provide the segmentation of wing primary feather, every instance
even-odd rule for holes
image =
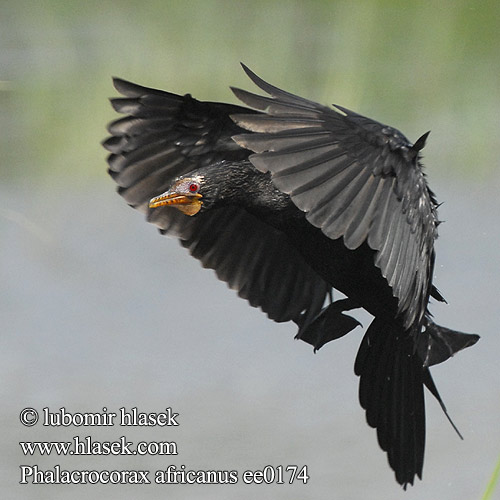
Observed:
[[[344,186],[343,190],[332,200],[333,204],[332,209],[330,213],[322,225],[322,229],[331,239],[336,239],[344,235],[351,220],[359,209],[359,203],[356,202],[358,194],[367,183],[371,175],[369,171],[365,170],[360,170],[357,176]]]
[[[368,237],[369,230],[372,224],[382,189],[383,184],[380,177],[371,176],[371,182],[367,182],[360,195],[366,204],[358,210],[356,215],[351,221],[345,232],[344,240],[347,247],[352,250],[359,247]]]
[[[257,95],[241,89],[230,87],[235,96],[250,107],[260,110],[272,115],[281,114],[295,114],[314,117],[317,117],[319,113],[315,107],[307,106],[302,103],[295,102],[288,102],[284,103],[268,97]]]
[[[297,103],[302,103],[305,105],[309,105],[315,108],[321,108],[321,106],[315,102],[297,96],[293,94],[280,89],[266,82],[250,70],[247,66],[242,63],[240,63],[245,72],[250,79],[260,88],[270,95],[274,97],[279,98],[286,102]],[[324,107],[326,109],[330,109],[325,107]]]
[[[312,127],[305,129],[297,129],[287,130],[273,134],[269,133],[240,134],[233,137],[233,140],[242,147],[249,149],[257,153],[272,151],[277,152],[282,151],[289,146],[296,146],[300,144],[306,144],[310,142],[312,138],[321,137],[330,137],[327,132],[318,127]]]
[[[368,241],[369,246],[374,250],[380,250],[385,240],[385,234],[387,230],[387,221],[390,217],[392,213],[390,208],[391,202],[393,197],[391,195],[394,178],[392,177],[382,177],[380,182],[382,184],[380,196],[381,204],[376,211],[375,218],[372,230],[369,232]]]

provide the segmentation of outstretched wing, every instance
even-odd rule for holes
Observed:
[[[239,145],[255,152],[250,158],[255,167],[263,172],[270,171],[275,185],[283,192],[289,194],[297,207],[305,212],[307,220],[333,240],[342,237],[347,248],[356,249],[365,241],[376,253],[375,265],[379,267],[398,300],[399,310],[407,327],[421,320],[425,312],[431,287],[434,253],[433,246],[437,233],[437,204],[426,183],[419,160],[419,151],[424,145],[427,133],[413,145],[398,131],[341,107],[332,109],[281,90],[265,82],[244,66],[246,72],[253,82],[272,97],[259,96],[239,89],[232,89],[236,96],[246,104],[266,114],[233,114],[235,123],[253,133],[238,134],[234,138]]]
[[[215,209],[191,218],[170,207],[147,210],[149,200],[166,190],[175,178],[203,166],[223,160],[244,160],[251,153],[237,145],[230,137],[244,131],[228,117],[233,113],[254,113],[242,107],[219,103],[200,102],[189,96],[180,96],[114,79],[115,88],[127,97],[112,100],[113,108],[127,116],[111,123],[109,129],[111,136],[102,145],[111,152],[108,158],[110,174],[118,185],[118,191],[131,206],[148,214],[148,220],[156,225],[162,232],[179,238],[183,246],[206,267],[214,269],[218,277],[254,306],[259,307],[274,321],[294,320],[299,324],[305,324],[319,313],[330,288],[305,262],[283,234],[260,221],[240,208]]]
[[[223,160],[247,159],[249,152],[235,144],[231,136],[243,131],[229,117],[229,113],[253,113],[248,108],[220,103],[201,102],[188,95],[183,96],[144,87],[116,78],[112,80],[117,90],[126,97],[110,99],[115,111],[128,115],[120,119],[113,121],[108,127],[111,136],[103,142],[103,146],[112,153],[108,156],[109,173],[118,185],[118,191],[131,206],[145,212],[150,198],[162,192],[169,186],[175,178],[197,168]]]
[[[331,288],[308,266],[283,233],[261,222],[243,209],[233,206],[232,207],[213,209],[191,218],[180,213],[174,220],[171,216],[171,208],[165,207],[153,210],[148,216],[148,220],[160,227],[163,233],[178,237],[182,245],[188,249],[192,256],[201,261],[203,267],[214,269],[218,278],[226,283],[254,307],[259,307],[272,319],[278,322],[293,320],[299,325],[307,324],[318,315]]]

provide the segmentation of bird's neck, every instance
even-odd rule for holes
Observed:
[[[268,218],[290,210],[295,208],[289,196],[276,188],[272,182],[270,174],[260,172],[248,161],[234,165],[230,164],[225,165],[223,170],[224,180],[220,185],[218,198],[220,203],[226,205],[236,205],[246,209],[247,211],[260,218]]]

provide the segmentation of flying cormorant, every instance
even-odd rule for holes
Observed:
[[[110,100],[115,110],[127,116],[112,122],[104,146],[109,152],[109,172],[127,203],[141,211],[165,234],[176,236],[191,253],[254,307],[260,307],[270,318],[278,322],[293,321],[299,326],[297,336],[316,349],[354,329],[359,323],[344,311],[362,307],[375,317],[364,335],[355,363],[355,373],[360,376],[359,397],[369,425],[376,428],[380,447],[386,451],[397,481],[405,487],[422,475],[425,440],[424,384],[447,412],[431,377],[429,368],[477,341],[479,336],[456,332],[434,324],[428,309],[429,298],[445,301],[432,282],[438,224],[437,201],[428,187],[419,158],[428,133],[412,144],[401,132],[339,106],[329,108],[268,85],[243,65],[248,76],[268,97],[233,88],[235,95],[250,108],[215,102],[206,102],[114,79],[115,88],[125,97]],[[342,292],[347,298],[332,302],[332,288]]]

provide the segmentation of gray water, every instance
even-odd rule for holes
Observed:
[[[3,498],[43,499],[84,498],[129,499],[291,498],[468,500],[481,498],[500,451],[500,387],[498,378],[500,270],[498,186],[433,183],[440,199],[446,201],[440,212],[444,220],[437,246],[436,282],[450,305],[432,304],[437,323],[482,335],[480,343],[433,370],[434,377],[450,412],[466,440],[459,440],[432,398],[427,398],[427,446],[423,480],[404,493],[397,485],[357,400],[357,379],[353,373],[353,363],[362,333],[361,328],[314,354],[308,345],[292,340],[296,330],[292,324],[276,324],[251,307],[195,261],[175,241],[161,236],[115,194],[110,179],[80,185],[51,178],[41,183],[17,181],[0,187],[0,234],[2,347],[1,351],[2,397],[1,427],[2,443],[1,466]],[[240,478],[244,471],[273,466],[308,465],[308,484],[245,485],[241,479],[233,485],[20,485],[20,465],[36,465],[46,471],[58,464],[66,470],[148,470],[153,472],[173,464],[193,470],[237,470]],[[177,427],[67,427],[21,426],[18,413],[25,407],[57,411],[64,406],[68,412],[94,412],[136,407],[142,412],[160,412],[169,407],[179,414]],[[178,448],[178,456],[23,456],[19,441],[65,441],[77,435],[107,442],[124,436],[131,441],[174,441]],[[366,327],[370,317],[362,316]]]

